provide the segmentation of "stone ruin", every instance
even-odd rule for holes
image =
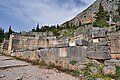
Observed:
[[[88,35],[86,32],[86,35],[82,34],[80,34],[71,38],[66,38],[58,40],[53,34],[49,32],[43,33],[30,32],[19,34],[13,34],[11,35],[9,40],[8,51],[10,55],[15,56],[22,58],[31,60],[35,60],[38,59],[43,60],[47,63],[51,62],[57,64],[61,64],[61,63],[65,64],[68,63],[68,65],[70,61],[75,60],[80,64],[86,64],[90,62],[95,60],[107,64],[115,63],[116,65],[116,61],[110,59],[114,58],[113,57],[113,55],[119,55],[120,51],[119,49],[120,49],[119,43],[120,41],[118,38],[109,38],[111,37],[107,35],[108,30],[107,28],[103,28],[93,27],[88,31]],[[79,39],[78,37],[79,35]]]

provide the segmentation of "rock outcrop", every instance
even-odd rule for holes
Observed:
[[[75,25],[79,25],[79,22],[83,23],[81,24],[91,23],[95,20],[94,17],[96,12],[98,12],[99,4],[101,3],[105,11],[109,12],[107,13],[112,12],[113,16],[113,17],[117,15],[118,15],[118,14],[117,10],[118,6],[117,4],[118,0],[96,0],[94,3],[82,12],[80,13],[72,19],[69,21],[67,22],[73,23]],[[63,26],[67,25],[66,24],[66,22],[61,25]]]

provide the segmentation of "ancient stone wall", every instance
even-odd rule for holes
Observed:
[[[85,36],[84,34],[79,36],[80,38],[75,39],[77,38],[74,37],[72,38],[59,39],[62,41],[60,43],[59,40],[56,40],[56,37],[44,34],[40,34],[34,35],[32,33],[30,34],[24,33],[24,35],[17,35],[11,36],[9,41],[10,47],[9,49],[14,50],[11,55],[14,56],[20,57],[26,59],[41,59],[45,61],[45,62],[62,63],[68,63],[73,60],[79,61],[77,62],[81,64],[85,64],[87,63],[91,60],[107,60],[111,59],[111,58],[110,54],[108,50],[109,50],[109,46],[107,44],[107,29],[95,28],[91,28],[93,29],[89,31],[89,34],[86,34],[86,38],[87,36],[92,40],[85,39],[84,40]],[[94,43],[94,39],[97,39],[96,43],[95,41]],[[72,40],[70,41],[69,39],[70,39]],[[89,42],[90,40],[91,42],[91,43]]]
[[[28,49],[32,50],[33,49],[44,48],[51,47],[55,47],[56,43],[57,43],[56,39],[57,38],[51,35],[50,37],[50,33],[48,37],[48,35],[44,33],[44,34],[30,33],[31,34],[25,33],[22,34],[15,34],[11,35],[9,41],[9,45],[8,50],[9,52],[14,49],[14,50],[19,49]]]
[[[120,32],[119,31],[113,34],[109,35],[110,43],[110,49],[111,57],[114,59],[120,59]]]

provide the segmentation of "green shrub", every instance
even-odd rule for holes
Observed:
[[[77,61],[75,60],[71,60],[73,61],[68,62],[73,65],[77,64]]]
[[[116,66],[116,76],[119,77],[120,77],[120,66]]]
[[[79,77],[80,73],[78,70],[74,70],[66,69],[62,69],[61,71],[67,74],[69,74],[76,77]]]

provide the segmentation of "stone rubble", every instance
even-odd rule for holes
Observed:
[[[105,66],[103,69],[103,73],[105,74],[109,74],[114,75],[116,74],[116,66]]]

